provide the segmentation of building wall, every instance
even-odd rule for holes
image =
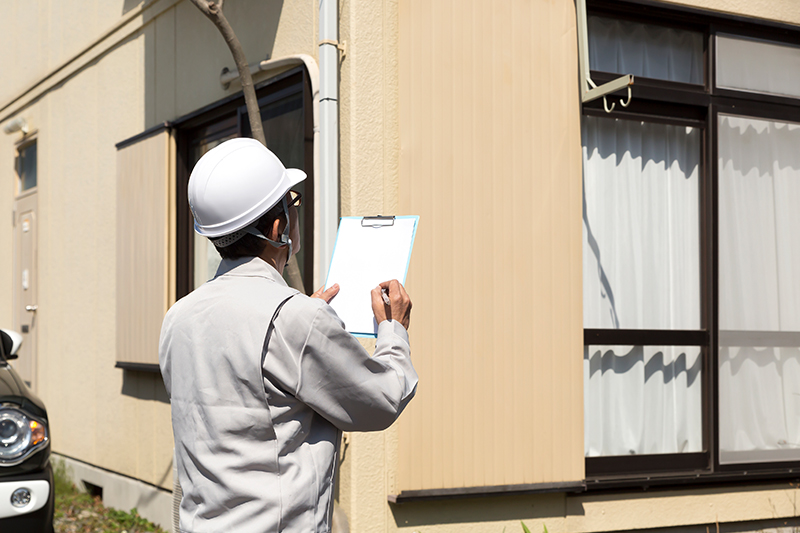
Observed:
[[[168,409],[157,375],[128,376],[115,368],[115,180],[115,142],[141,131],[144,112],[142,58],[144,37],[136,34],[124,37],[112,49],[17,112],[38,131],[38,274],[38,372],[34,386],[48,407],[54,451],[159,485],[171,486],[171,440]],[[13,198],[13,138],[5,135],[2,170],[6,198]],[[3,285],[6,301],[11,302],[11,282]]]
[[[101,36],[104,32],[124,19],[134,15],[139,2],[131,0],[76,2],[60,2],[56,0],[41,0],[36,2],[14,1],[4,3],[4,20],[14,21],[13,28],[9,28],[0,35],[0,44],[4,53],[0,61],[4,74],[3,83],[0,89],[0,101],[3,105],[77,55]]]
[[[582,295],[580,113],[577,82],[577,37],[574,8],[570,2],[466,1],[456,4],[410,0],[400,2],[400,207],[422,216],[408,282],[418,301],[414,329],[416,365],[425,378],[418,387],[418,396],[400,423],[399,491],[580,481],[583,477]]]
[[[797,488],[789,485],[580,495],[554,494],[453,499],[444,501],[389,504],[386,497],[403,489],[516,480],[574,480],[582,477],[582,416],[573,367],[562,368],[571,389],[560,390],[550,374],[558,358],[580,346],[582,333],[573,313],[580,296],[580,272],[569,265],[581,238],[573,225],[559,226],[560,215],[580,224],[575,185],[580,178],[577,92],[577,68],[573,1],[536,0],[527,4],[548,15],[513,21],[538,39],[514,62],[481,43],[483,11],[472,11],[476,31],[451,40],[449,52],[459,39],[474,52],[451,64],[424,63],[437,83],[436,102],[445,104],[454,91],[469,88],[445,84],[448,73],[492,75],[502,91],[517,81],[517,65],[535,60],[539,46],[552,46],[564,64],[541,63],[544,70],[525,82],[538,92],[526,112],[535,117],[539,136],[555,131],[565,142],[553,149],[572,155],[563,168],[547,167],[534,174],[537,189],[564,203],[565,213],[547,211],[533,244],[564,238],[567,254],[551,248],[542,268],[556,282],[548,295],[546,284],[535,287],[554,303],[560,286],[570,285],[567,305],[553,307],[555,315],[533,317],[534,326],[548,323],[552,334],[563,318],[563,334],[536,348],[509,392],[502,385],[505,374],[496,373],[495,394],[508,395],[514,410],[509,433],[495,426],[486,453],[498,446],[509,453],[509,467],[496,465],[497,458],[463,453],[448,475],[433,459],[451,460],[447,453],[462,437],[445,434],[447,410],[419,435],[431,441],[414,442],[401,424],[415,424],[425,406],[457,407],[431,386],[463,366],[460,353],[430,332],[438,324],[423,269],[442,268],[433,245],[450,231],[421,193],[407,193],[416,168],[430,173],[431,193],[442,199],[460,186],[457,173],[467,168],[453,151],[448,161],[402,160],[415,143],[436,134],[439,141],[462,131],[424,132],[418,122],[407,123],[417,105],[456,120],[457,111],[434,107],[422,91],[403,97],[402,69],[413,72],[429,51],[408,52],[410,34],[402,34],[402,11],[413,5],[437,12],[436,24],[454,28],[458,4],[404,0],[351,0],[340,3],[340,38],[348,43],[341,65],[341,211],[343,215],[425,209],[407,286],[417,305],[410,332],[421,375],[420,391],[400,425],[380,433],[346,435],[337,497],[353,531],[485,532],[520,529],[522,519],[535,531],[545,524],[549,531],[610,531],[780,519],[797,516]],[[10,6],[15,31],[0,32],[2,71],[12,73],[0,88],[0,127],[16,116],[24,116],[39,134],[39,390],[50,411],[54,451],[167,489],[171,488],[172,452],[169,409],[159,376],[115,370],[115,327],[116,143],[165,120],[175,119],[240,90],[235,83],[225,90],[218,82],[221,69],[234,66],[214,27],[186,0],[158,0],[145,4],[124,0],[94,3],[93,7],[17,1]],[[258,1],[228,0],[224,9],[243,41],[250,61],[299,53],[316,56],[317,1],[313,0]],[[794,1],[688,0],[683,4],[800,24]],[[13,162],[15,135],[1,135],[0,144],[0,212],[13,210]],[[11,323],[11,281],[0,282],[0,321]],[[11,219],[0,215],[0,245],[12,250]],[[12,280],[12,254],[0,256],[0,280]],[[504,214],[499,194],[492,205],[499,225]],[[571,403],[558,412],[553,403],[561,394]],[[490,3],[505,16],[504,6],[523,6],[521,2]],[[543,455],[526,452],[528,443],[542,447]],[[415,472],[415,453],[429,462]],[[543,459],[560,455],[549,472]],[[501,28],[483,39],[506,38]],[[83,55],[54,73],[56,68],[83,51]],[[502,162],[505,148],[499,142],[496,160]],[[554,98],[575,104],[546,105]],[[455,400],[464,401],[468,391],[459,390]],[[552,178],[563,169],[562,184]],[[518,134],[532,135],[520,124]],[[566,433],[552,433],[562,423]],[[507,234],[498,243],[509,246]],[[521,453],[522,468],[514,472]]]
[[[559,207],[531,202],[530,220],[542,228],[539,245],[566,240],[565,247],[580,250],[580,231],[559,218],[561,209],[579,225],[580,137],[564,132],[579,126],[578,80],[574,2],[421,2],[402,0],[363,3],[353,0],[342,5],[342,38],[353,39],[358,29],[372,22],[367,42],[357,32],[361,54],[350,48],[342,69],[342,104],[352,118],[366,109],[362,120],[342,119],[342,214],[357,214],[380,208],[385,213],[422,214],[407,285],[415,305],[410,332],[414,361],[422,376],[417,396],[396,425],[381,434],[348,434],[343,445],[339,498],[353,531],[457,532],[521,531],[521,520],[533,531],[570,532],[650,530],[711,531],[755,531],[798,526],[797,487],[789,483],[672,490],[625,490],[603,493],[561,493],[451,498],[391,504],[386,497],[405,489],[467,486],[471,484],[580,479],[583,465],[582,407],[549,405],[561,400],[562,379],[582,393],[582,370],[565,366],[559,375],[556,358],[580,357],[582,342],[581,312],[575,318],[568,307],[550,307],[550,317],[537,316],[517,329],[535,337],[546,324],[561,325],[563,337],[524,353],[536,362],[514,360],[512,376],[503,366],[478,368],[456,323],[476,311],[469,300],[498,305],[474,283],[453,283],[447,276],[469,267],[434,251],[441,245],[450,253],[471,240],[452,226],[465,219],[463,202],[472,207],[485,199],[488,222],[502,229],[507,220],[516,220],[518,195],[528,193],[504,183],[506,210],[496,204],[493,190],[477,194],[470,163],[480,158],[478,144],[453,145],[471,134],[489,144],[487,157],[515,176],[531,178],[534,189]],[[674,3],[746,16],[800,24],[796,3],[699,0]],[[467,118],[452,101],[481,93],[491,107],[491,90],[521,115],[534,117],[528,127],[509,128],[492,140],[487,132],[517,118],[486,118],[481,103],[469,108]],[[493,418],[505,419],[506,412],[470,416],[458,410],[471,396],[453,384],[470,372],[481,379],[471,392],[480,397],[499,396],[514,414],[533,411],[500,426]],[[580,265],[571,271],[569,255],[559,255],[553,243],[546,254],[531,261],[531,271],[544,268],[569,280],[570,291],[552,289],[551,296],[581,301]],[[508,265],[514,262],[485,235],[476,233],[475,255],[498,253]],[[486,438],[486,456],[467,454],[462,438]],[[497,42],[517,42],[527,33],[533,36],[531,49],[500,49]],[[514,152],[531,134],[548,149]],[[452,293],[452,318],[434,299]],[[519,234],[511,228],[512,240],[499,231],[498,242],[515,247]],[[495,333],[492,348],[513,346],[513,341]],[[516,267],[509,283],[533,283]],[[411,25],[403,21],[413,9],[425,11]],[[358,175],[357,168],[376,175],[383,168],[382,180]],[[499,382],[480,383],[498,373],[504,376]],[[534,173],[525,167],[528,156],[536,162]],[[485,436],[473,433],[470,424],[479,425]],[[539,16],[519,16],[528,7]],[[563,160],[563,154],[573,154],[578,163]],[[514,93],[531,82],[530,92]],[[496,274],[487,284],[497,290]],[[372,74],[363,78],[353,74],[360,71]],[[355,157],[358,147],[371,148]],[[548,161],[548,150],[560,160]],[[476,258],[481,266],[493,260]]]
[[[116,157],[115,144],[162,122],[172,120],[240,91],[238,83],[224,89],[218,81],[223,68],[234,66],[228,50],[215,27],[188,1],[162,0],[146,3],[129,1],[95,2],[93,6],[16,2],[9,6],[16,21],[12,31],[1,32],[4,45],[14,53],[3,55],[3,72],[14,73],[0,89],[0,127],[17,117],[24,117],[38,133],[39,258],[38,369],[36,388],[49,409],[54,452],[166,489],[172,489],[172,439],[169,405],[160,375],[116,369]],[[252,1],[226,2],[224,11],[235,29],[251,62],[281,55],[316,52],[316,5],[312,0],[276,2]],[[0,135],[0,210],[13,211],[15,135]],[[0,297],[9,304],[0,307],[0,320],[11,327],[12,253],[6,253],[0,261]],[[10,214],[0,221],[0,244],[12,251],[13,238]],[[78,57],[59,71],[65,60]]]
[[[690,489],[679,491],[647,491],[586,495],[553,494],[476,498],[398,504],[392,507],[392,519],[386,529],[364,529],[352,531],[394,531],[428,533],[453,533],[522,532],[521,521],[533,532],[541,532],[545,526],[550,533],[619,532],[639,530],[702,533],[717,531],[792,531],[800,525],[797,507],[800,495],[796,485],[781,485],[702,489]]]
[[[797,4],[791,0],[673,0],[666,0],[666,4],[670,3],[736,15],[763,19],[791,24],[800,24],[800,12],[797,8]]]

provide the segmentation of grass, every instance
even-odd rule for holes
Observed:
[[[524,533],[531,533],[530,529],[523,523],[525,522],[521,522],[521,523],[523,530]],[[546,526],[547,525],[543,525],[543,533],[549,533]]]
[[[146,532],[161,533],[167,532],[140,516],[135,508],[128,512],[121,511],[104,507],[100,498],[78,490],[70,480],[65,464],[61,461],[53,461],[55,501],[55,511],[54,524],[56,533],[142,533]]]

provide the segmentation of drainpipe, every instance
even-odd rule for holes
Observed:
[[[319,0],[319,44],[320,86],[320,126],[321,130],[320,149],[320,195],[316,202],[318,207],[317,218],[320,222],[320,230],[317,234],[320,242],[320,260],[316,262],[322,270],[322,276],[327,276],[335,244],[339,218],[338,202],[339,196],[339,99],[338,91],[339,51],[346,52],[343,44],[339,43],[338,28],[338,0]],[[349,533],[350,530],[347,517],[343,509],[334,503],[332,510],[331,523],[333,533]],[[337,454],[340,446],[336,445]]]
[[[318,182],[315,213],[318,224],[317,232],[319,259],[316,263],[320,271],[315,268],[315,280],[320,279],[314,286],[318,286],[324,281],[328,271],[337,233],[339,217],[339,116],[338,88],[339,50],[344,48],[338,42],[338,0],[319,0],[319,44],[320,90],[319,104],[320,120],[320,163],[319,172],[316,176]]]

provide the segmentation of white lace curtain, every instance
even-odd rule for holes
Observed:
[[[592,16],[588,20],[590,68],[598,71],[639,76],[693,84],[704,84],[703,33],[629,21]]]
[[[800,238],[800,124],[721,115],[719,121],[719,280],[720,342],[719,365],[720,460],[724,463],[800,460]],[[584,116],[584,324],[586,328],[660,329],[699,329],[699,224],[698,219],[699,131],[690,128]],[[585,452],[589,456],[701,451],[701,355],[698,347],[586,346],[584,353],[585,397]]]
[[[719,115],[719,240],[720,340],[719,369],[720,459],[723,463],[800,460],[800,316],[800,165],[800,125],[742,117]]]
[[[584,199],[583,232],[584,327],[611,329],[700,329],[699,202],[700,131],[695,128],[588,116],[583,118]],[[696,452],[702,449],[701,359],[699,347],[649,346],[586,346],[584,353],[585,401],[585,451],[587,456]]]

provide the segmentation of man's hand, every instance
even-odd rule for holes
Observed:
[[[395,320],[401,323],[406,330],[409,326],[412,303],[402,284],[395,280],[390,280],[382,283],[371,291],[372,308],[376,320],[378,324],[385,320]],[[387,293],[389,304],[386,304],[382,293]]]
[[[316,298],[323,299],[326,303],[330,303],[330,302],[338,293],[340,289],[339,284],[333,284],[328,290],[324,290],[324,286],[320,288],[311,295],[311,298]]]

